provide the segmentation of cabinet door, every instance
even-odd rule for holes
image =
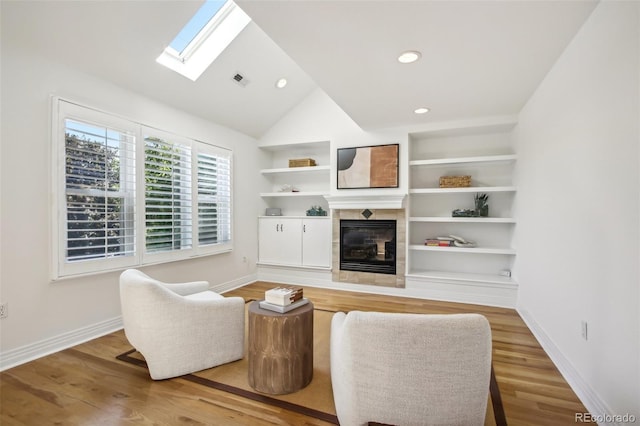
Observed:
[[[302,263],[304,266],[325,267],[331,267],[331,261],[332,249],[331,244],[332,240],[331,221],[329,218],[319,218],[315,219],[303,219],[302,239],[303,253]]]
[[[259,262],[266,263],[288,265],[300,265],[302,262],[302,242],[301,238],[302,220],[295,218],[276,217],[272,218],[259,218]]]

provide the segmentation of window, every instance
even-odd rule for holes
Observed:
[[[212,246],[231,239],[231,161],[230,157],[226,156],[223,151],[218,151],[207,146],[208,152],[199,152],[197,165],[198,175],[198,241],[201,247]]]
[[[226,0],[207,0],[198,10],[195,15],[191,18],[178,34],[172,41],[169,46],[173,51],[176,56],[178,56],[184,53],[186,48],[193,43],[196,38],[203,30],[206,26],[227,2]]]
[[[135,160],[135,137],[117,130],[65,118],[65,192],[67,224],[65,260],[70,261],[119,256],[130,256],[134,253],[133,240],[135,209],[135,177],[130,172],[130,168]]]
[[[193,81],[197,80],[200,76],[240,33],[247,25],[251,21],[248,15],[231,0],[222,1],[214,0],[208,0],[198,11],[156,60],[159,63],[177,72]]]
[[[145,183],[145,247],[148,253],[189,249],[192,249],[192,216],[193,212],[191,162],[192,153],[190,147],[171,142],[151,136],[145,136],[145,161],[144,165]]]
[[[137,123],[56,98],[54,102],[54,193],[57,214],[54,222],[53,277],[58,278],[121,268],[183,259],[231,250],[231,151],[150,128]]]

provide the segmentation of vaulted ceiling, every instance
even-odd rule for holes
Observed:
[[[417,1],[349,1],[237,0],[238,5],[254,20],[195,83],[157,64],[155,59],[200,6],[202,1],[42,1],[2,2],[2,43],[14,43],[195,115],[258,137],[318,86],[363,128],[367,129],[490,116],[515,114],[519,111],[595,7],[596,1],[535,0]],[[404,50],[418,50],[423,54],[420,61],[407,65],[398,63],[397,56]],[[240,72],[250,83],[245,87],[238,86],[231,77]],[[287,77],[290,83],[281,91],[274,87],[279,77]],[[430,113],[418,117],[412,110],[422,106],[430,108]]]

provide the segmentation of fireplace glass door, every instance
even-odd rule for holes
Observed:
[[[389,274],[396,275],[396,220],[340,220],[340,270]]]

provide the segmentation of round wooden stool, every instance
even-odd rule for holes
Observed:
[[[285,314],[259,308],[259,302],[255,301],[249,305],[248,324],[248,378],[250,386],[260,392],[274,395],[292,393],[305,387],[310,383],[313,373],[313,304],[310,302]]]

